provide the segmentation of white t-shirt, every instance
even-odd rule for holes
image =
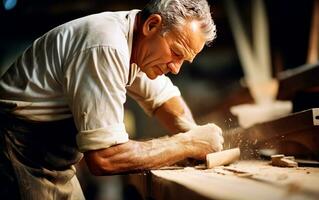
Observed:
[[[147,113],[151,115],[156,108],[172,97],[181,95],[178,88],[173,85],[169,78],[163,75],[154,80],[150,80],[135,64],[130,65],[134,23],[135,17],[139,10],[131,10],[133,11],[105,12],[88,16],[71,21],[55,28],[36,40],[12,65],[0,80],[0,112],[9,112],[21,118],[38,121],[53,121],[73,117],[78,130],[77,141],[80,151],[84,151],[105,148],[128,141],[128,136],[123,121],[124,110],[123,105],[126,100],[126,93],[136,100]]]

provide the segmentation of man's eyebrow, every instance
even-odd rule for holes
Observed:
[[[195,53],[195,56],[193,52],[191,52],[181,45],[179,44],[175,44],[177,45],[173,45],[176,47],[172,49],[174,50],[175,49],[180,53],[181,53],[184,59],[191,63],[192,63],[193,60],[196,55]]]

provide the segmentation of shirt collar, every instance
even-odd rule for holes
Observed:
[[[134,26],[135,20],[137,13],[141,10],[134,9],[136,10],[131,10],[128,14],[128,21],[129,27],[128,36],[127,41],[128,39],[128,44],[130,57],[131,57],[132,51],[133,38]],[[138,72],[139,72],[139,68],[135,63],[131,63],[133,64],[130,64],[130,68],[129,73],[128,82],[127,84],[128,86],[132,84],[135,79]]]

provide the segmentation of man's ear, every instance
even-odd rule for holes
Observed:
[[[152,14],[146,19],[143,25],[143,34],[146,36],[152,34],[161,30],[162,26],[162,17],[158,14]]]

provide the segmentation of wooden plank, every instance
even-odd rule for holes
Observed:
[[[270,121],[257,124],[247,129],[238,128],[238,129],[227,131],[224,134],[226,148],[233,148],[239,146],[241,151],[241,159],[259,158],[260,149],[273,149],[275,154],[282,153],[286,155],[293,155],[299,157],[299,158],[306,157],[319,160],[319,107],[295,113]],[[295,144],[294,148],[289,148],[289,144]],[[296,148],[301,147],[303,148]]]
[[[257,124],[247,130],[249,132],[250,136],[252,136],[257,139],[263,139],[263,140],[290,134],[291,133],[297,132],[302,133],[302,131],[309,129],[314,129],[313,132],[315,132],[319,131],[319,126],[314,125],[314,116],[313,116],[319,108],[314,108],[312,109],[311,109],[295,113],[270,121]]]
[[[188,190],[190,190],[203,196],[210,199],[285,199],[318,199],[319,195],[318,188],[314,191],[310,189],[302,187],[303,181],[298,182],[298,184],[294,182],[290,182],[282,184],[278,188],[278,184],[274,184],[273,179],[267,179],[268,174],[264,172],[264,168],[258,168],[262,166],[256,165],[259,167],[253,168],[248,168],[247,173],[253,174],[252,178],[246,178],[250,176],[238,176],[229,172],[222,167],[206,170],[196,170],[191,168],[182,170],[152,170],[152,175],[158,179],[168,180],[183,186]],[[319,181],[318,172],[316,176],[311,182],[313,185]],[[276,176],[272,176],[272,178],[276,177],[276,180],[285,175],[280,174],[279,178]],[[243,166],[238,165],[233,167],[239,169]],[[171,196],[165,199],[176,199]],[[270,165],[265,168],[274,169]],[[281,178],[283,182],[288,179]],[[308,176],[304,173],[302,177]],[[157,199],[155,195],[153,199]],[[261,171],[264,175],[260,174]]]
[[[299,192],[303,192],[307,195],[314,197],[319,197],[319,189],[318,185],[319,181],[319,168],[307,167],[288,168],[276,167],[270,165],[270,162],[262,161],[255,161],[243,161],[236,163],[229,167],[223,167],[223,169],[230,169],[240,171],[241,173],[245,172],[246,173],[253,174],[252,178],[258,181],[261,181],[266,183],[271,184],[275,187],[280,187],[286,191],[290,191],[296,187]]]
[[[203,195],[188,188],[183,184],[180,184],[176,182],[169,179],[164,178],[160,176],[157,176],[152,173],[151,175],[152,183],[151,188],[150,198],[144,200],[181,200],[185,199],[190,200],[211,200],[211,198]],[[168,173],[172,172],[172,170],[167,171]]]
[[[269,162],[265,161],[240,161],[229,166],[222,166],[204,170],[196,169],[192,167],[187,167],[183,169],[173,170],[153,170],[141,179],[141,174],[135,174],[129,175],[132,179],[136,178],[140,181],[133,181],[133,183],[138,184],[144,194],[140,195],[143,199],[166,200],[186,199],[191,200],[230,199],[301,199],[306,200],[319,199],[319,168],[304,167],[290,168],[284,168],[271,166]],[[145,185],[142,188],[141,183]]]
[[[306,64],[299,67],[293,69],[287,70],[278,74],[279,87],[278,92],[277,98],[283,100],[289,100],[293,98],[298,91],[301,91],[319,85],[319,78],[318,80],[319,72],[319,64],[318,62],[314,64]]]

